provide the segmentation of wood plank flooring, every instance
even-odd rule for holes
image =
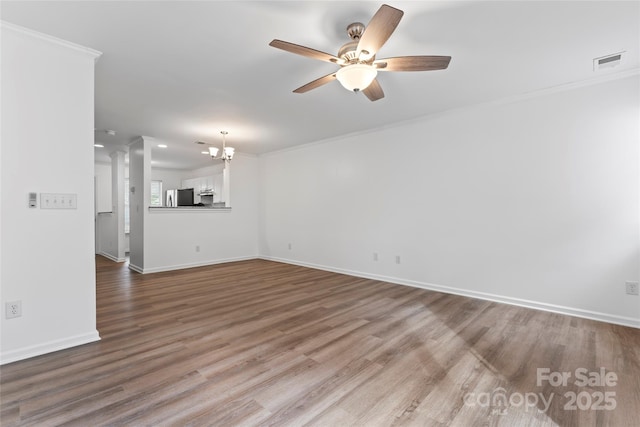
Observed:
[[[0,424],[4,427],[21,425],[134,426],[197,425],[289,426],[626,426],[637,425],[640,412],[640,330],[636,329],[261,260],[255,260],[142,276],[102,257],[97,257],[97,318],[101,341],[0,367]],[[576,368],[598,373],[601,367],[618,375],[616,385],[576,385]],[[537,384],[537,368],[572,373],[566,385]]]

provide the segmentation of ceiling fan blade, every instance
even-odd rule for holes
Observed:
[[[323,85],[331,82],[336,79],[336,74],[335,72],[319,78],[298,88],[293,91],[295,93],[304,93]]]
[[[398,57],[386,58],[374,61],[373,65],[380,71],[424,71],[446,69],[452,57],[448,56],[406,56],[404,57]]]
[[[384,97],[384,93],[377,79],[374,79],[370,85],[362,91],[371,101],[375,101]]]
[[[357,52],[358,57],[365,61],[374,56],[394,31],[401,19],[404,12],[400,10],[384,4],[380,8],[373,17],[365,29],[358,43]]]
[[[277,48],[296,54],[320,60],[338,64],[341,64],[343,61],[333,55],[327,53],[303,46],[280,40],[275,39],[268,44],[271,46]]]

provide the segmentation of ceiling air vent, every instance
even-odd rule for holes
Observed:
[[[593,59],[594,71],[597,71],[606,69],[613,68],[621,64],[623,57],[624,52],[621,52]]]

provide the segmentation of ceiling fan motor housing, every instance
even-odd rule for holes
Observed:
[[[345,64],[348,64],[353,62],[357,62],[358,58],[357,55],[357,51],[358,41],[354,40],[343,45],[340,49],[337,56],[342,59],[343,59]]]
[[[365,25],[359,22],[355,22],[348,25],[346,29],[347,33],[352,40],[341,47],[339,51],[337,56],[342,59],[343,59],[345,64],[356,63],[358,62],[357,49],[359,41],[365,29]]]

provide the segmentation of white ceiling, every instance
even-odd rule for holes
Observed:
[[[194,142],[198,140],[221,145],[220,130],[229,131],[227,142],[241,153],[259,154],[382,126],[446,110],[511,97],[545,88],[597,78],[592,62],[594,58],[626,50],[623,64],[604,73],[628,72],[639,67],[640,3],[636,1],[472,2],[389,2],[406,13],[395,32],[376,57],[413,55],[451,55],[452,60],[448,70],[410,73],[379,73],[379,80],[387,97],[372,103],[362,94],[349,93],[335,81],[305,94],[293,94],[292,90],[336,69],[335,65],[295,55],[267,46],[274,37],[334,54],[348,38],[344,29],[353,21],[368,22],[382,2],[163,1],[150,1],[0,2],[1,19],[104,52],[96,66],[95,113],[96,140],[106,146],[96,150],[96,160],[108,161],[108,153],[144,134],[167,143],[168,149],[153,149],[154,167],[190,168],[208,165],[211,161]],[[99,129],[116,130],[114,137]]]

